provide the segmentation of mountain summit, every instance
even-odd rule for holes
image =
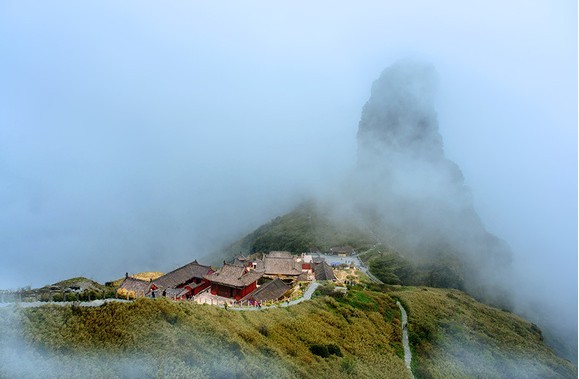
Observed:
[[[438,124],[433,104],[434,97],[437,85],[436,73],[433,66],[415,62],[405,61],[396,64],[385,70],[380,77],[373,85],[371,96],[363,109],[358,132],[359,158],[361,164],[367,163],[367,159],[375,160],[373,155],[380,154],[387,156],[399,153],[406,155],[411,153],[423,159],[436,160],[443,158],[442,138],[438,131]]]
[[[497,291],[510,269],[511,252],[505,243],[487,232],[474,208],[471,193],[465,186],[463,176],[458,166],[445,157],[442,138],[438,130],[438,122],[434,105],[437,83],[436,70],[429,64],[408,60],[398,62],[385,70],[373,85],[370,97],[363,109],[358,131],[358,164],[353,187],[348,194],[358,204],[354,207],[371,215],[380,234],[388,236],[395,249],[402,251],[414,261],[435,263],[443,257],[459,263],[454,267],[468,292],[494,302],[504,302],[504,290]]]
[[[381,254],[394,254],[397,265],[406,268],[393,275],[385,275],[395,283],[460,288],[493,304],[508,305],[503,283],[510,270],[510,251],[506,244],[486,231],[475,210],[470,192],[465,186],[462,174],[457,165],[445,157],[442,138],[438,130],[438,123],[434,106],[437,78],[433,66],[413,61],[401,61],[386,69],[372,87],[371,95],[363,109],[358,132],[358,163],[354,171],[340,183],[332,183],[317,197],[299,206],[295,211],[275,219],[259,228],[228,248],[229,254],[286,250],[298,253],[314,248],[324,251],[333,246],[349,245],[360,251],[379,250]]]

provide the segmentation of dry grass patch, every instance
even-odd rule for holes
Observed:
[[[233,311],[210,306],[175,302],[165,299],[140,299],[130,303],[110,303],[97,308],[49,306],[22,310],[23,339],[39,351],[47,352],[58,360],[72,356],[107,355],[113,361],[126,357],[153,362],[155,367],[163,367],[163,376],[217,377],[334,378],[357,377],[361,378],[406,377],[408,373],[398,352],[400,345],[399,320],[390,316],[396,303],[388,295],[369,291],[365,295],[360,292],[355,296],[338,299],[322,297],[290,307],[247,312]],[[315,355],[310,348],[315,345],[329,346],[333,353],[326,357]],[[363,304],[376,302],[372,307]]]

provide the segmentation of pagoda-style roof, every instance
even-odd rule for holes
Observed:
[[[277,277],[275,280],[266,283],[261,286],[240,300],[242,301],[251,299],[260,301],[273,300],[277,300],[281,297],[288,291],[292,288]]]
[[[266,275],[274,275],[297,276],[302,273],[302,263],[298,261],[296,257],[292,255],[288,252],[271,252],[264,256],[264,267]]]
[[[323,261],[319,263],[314,263],[313,272],[314,270],[316,280],[335,280],[336,278],[333,272],[332,268],[327,262]]]
[[[212,271],[211,267],[207,266],[201,265],[195,260],[193,262],[176,269],[160,277],[153,281],[153,284],[159,288],[175,288],[193,280],[193,278],[203,279],[206,275]]]
[[[146,293],[149,290],[150,282],[132,277],[131,276],[127,276],[121,284],[119,288],[119,289],[123,289],[127,291],[142,292]]]
[[[233,261],[233,265],[253,268],[254,269],[263,271],[264,269],[264,265],[263,260],[255,258],[239,256],[237,256]]]
[[[189,291],[189,289],[185,288],[169,288],[165,290],[166,292],[166,297],[173,298],[178,298],[186,295]]]
[[[206,275],[205,278],[211,282],[231,287],[242,288],[251,284],[263,276],[263,271],[250,270],[246,267],[236,265],[232,264],[224,263],[224,265],[219,272]]]

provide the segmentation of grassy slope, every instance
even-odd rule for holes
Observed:
[[[58,362],[59,375],[74,377],[87,372],[97,372],[96,376],[114,377],[128,371],[136,376],[171,377],[298,377],[311,378],[325,377],[398,378],[408,376],[402,358],[400,319],[394,299],[400,298],[409,313],[409,332],[414,353],[413,368],[416,378],[460,378],[477,377],[540,378],[569,378],[577,376],[577,368],[556,356],[542,342],[540,332],[534,325],[512,314],[481,304],[460,291],[428,288],[381,286],[385,293],[352,288],[346,298],[320,297],[293,307],[249,312],[240,312],[203,305],[144,299],[129,303],[110,303],[98,308],[48,306],[23,310],[20,317],[24,338],[43,359]],[[308,348],[314,344],[337,344],[344,355],[324,358],[312,354]],[[0,332],[16,329],[0,322]],[[26,358],[37,367],[45,367],[34,358]],[[9,376],[0,369],[0,377]]]
[[[111,356],[107,364],[126,356],[151,365],[156,376],[199,377],[329,377],[336,378],[353,376],[364,378],[393,377],[407,377],[402,357],[399,317],[394,301],[385,293],[354,291],[348,300],[320,297],[293,307],[250,312],[240,312],[200,305],[143,299],[130,303],[110,303],[98,308],[78,307],[46,307],[23,310],[22,322],[25,338],[38,351],[44,351],[60,362],[66,362],[67,357],[76,356],[63,372],[73,375],[78,357]],[[344,356],[318,357],[310,352],[309,346],[320,344],[337,344]],[[112,364],[107,375],[113,376],[118,374]],[[92,371],[94,365],[83,368]]]
[[[87,278],[83,277],[75,277],[58,282],[53,284],[53,286],[64,288],[72,286],[76,286],[89,287],[102,290],[103,286],[97,282]]]
[[[410,288],[397,294],[405,305],[409,315],[409,332],[415,355],[414,366],[415,373],[421,378],[463,378],[476,377],[483,378],[494,377],[517,378],[570,378],[577,377],[577,368],[568,362],[558,357],[543,344],[540,330],[536,326],[513,314],[482,304],[460,291],[429,288]]]

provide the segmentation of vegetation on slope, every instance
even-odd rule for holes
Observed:
[[[367,378],[408,376],[402,357],[400,323],[395,301],[387,294],[353,289],[348,297],[336,299],[324,295],[292,307],[249,312],[228,310],[206,305],[173,302],[165,299],[141,299],[128,303],[108,303],[98,308],[49,306],[21,310],[21,322],[24,338],[37,352],[63,363],[62,375],[74,377],[80,368],[94,370],[94,366],[77,365],[90,357],[95,366],[108,361],[102,372],[109,376],[121,375],[117,370],[127,370],[126,360],[122,366],[109,363],[130,357],[142,367],[148,367],[147,375],[161,377],[269,377],[284,378],[307,377],[356,377]]]
[[[87,289],[102,290],[103,286],[97,282],[87,278],[83,277],[75,277],[58,282],[53,284],[52,286],[61,288],[76,287],[80,289]]]
[[[463,279],[461,273],[462,269],[460,263],[457,258],[449,254],[438,254],[436,261],[430,260],[422,260],[416,259],[412,261],[399,253],[384,247],[379,247],[371,249],[363,254],[361,258],[376,277],[386,284],[392,284],[435,287],[442,288],[447,288],[464,289]]]
[[[131,302],[112,302],[96,308],[73,306],[62,307],[49,305],[37,308],[21,309],[18,313],[18,327],[0,316],[0,359],[5,360],[6,352],[13,354],[11,362],[27,362],[0,367],[0,377],[14,377],[16,373],[26,377],[77,377],[81,376],[108,377],[128,376],[161,377],[241,377],[312,378],[323,377],[400,378],[409,376],[403,361],[400,316],[394,301],[400,300],[408,312],[410,341],[413,352],[413,372],[417,378],[507,377],[512,378],[570,378],[578,376],[576,367],[554,355],[543,343],[540,330],[534,325],[510,313],[484,305],[458,290],[377,285],[350,286],[347,295],[334,293],[331,284],[320,286],[313,300],[290,307],[243,312],[164,299],[141,299]]]
[[[429,288],[408,288],[397,293],[409,314],[409,327],[410,342],[413,349],[413,370],[417,378],[461,378],[474,377],[487,378],[491,377],[516,378],[577,378],[577,369],[571,363],[556,356],[543,342],[540,329],[535,325],[511,313],[484,305],[460,291]]]
[[[25,288],[18,291],[10,293],[6,298],[10,301],[22,301],[26,302],[43,301],[87,301],[91,300],[115,297],[116,288],[108,284],[103,285],[93,280],[83,277],[76,277],[64,280],[39,288]]]
[[[225,254],[229,256],[241,253],[267,252],[279,250],[297,253],[306,252],[313,248],[326,251],[335,246],[348,245],[361,249],[368,248],[376,242],[371,233],[346,222],[335,222],[323,211],[310,202],[306,202],[298,207],[292,212],[276,218],[260,227],[226,249]]]
[[[342,220],[337,216],[311,202],[306,202],[288,214],[281,216],[262,226],[227,248],[221,257],[228,260],[236,255],[281,250],[299,253],[308,251],[312,248],[326,251],[335,246],[348,245],[363,253],[361,257],[372,273],[385,283],[408,285],[425,285],[435,287],[464,289],[463,268],[459,260],[450,248],[444,244],[433,245],[431,254],[421,258],[413,256],[407,251],[403,254],[388,243],[389,237],[382,236],[376,231],[381,229],[378,225],[368,225],[364,228],[346,219]]]

